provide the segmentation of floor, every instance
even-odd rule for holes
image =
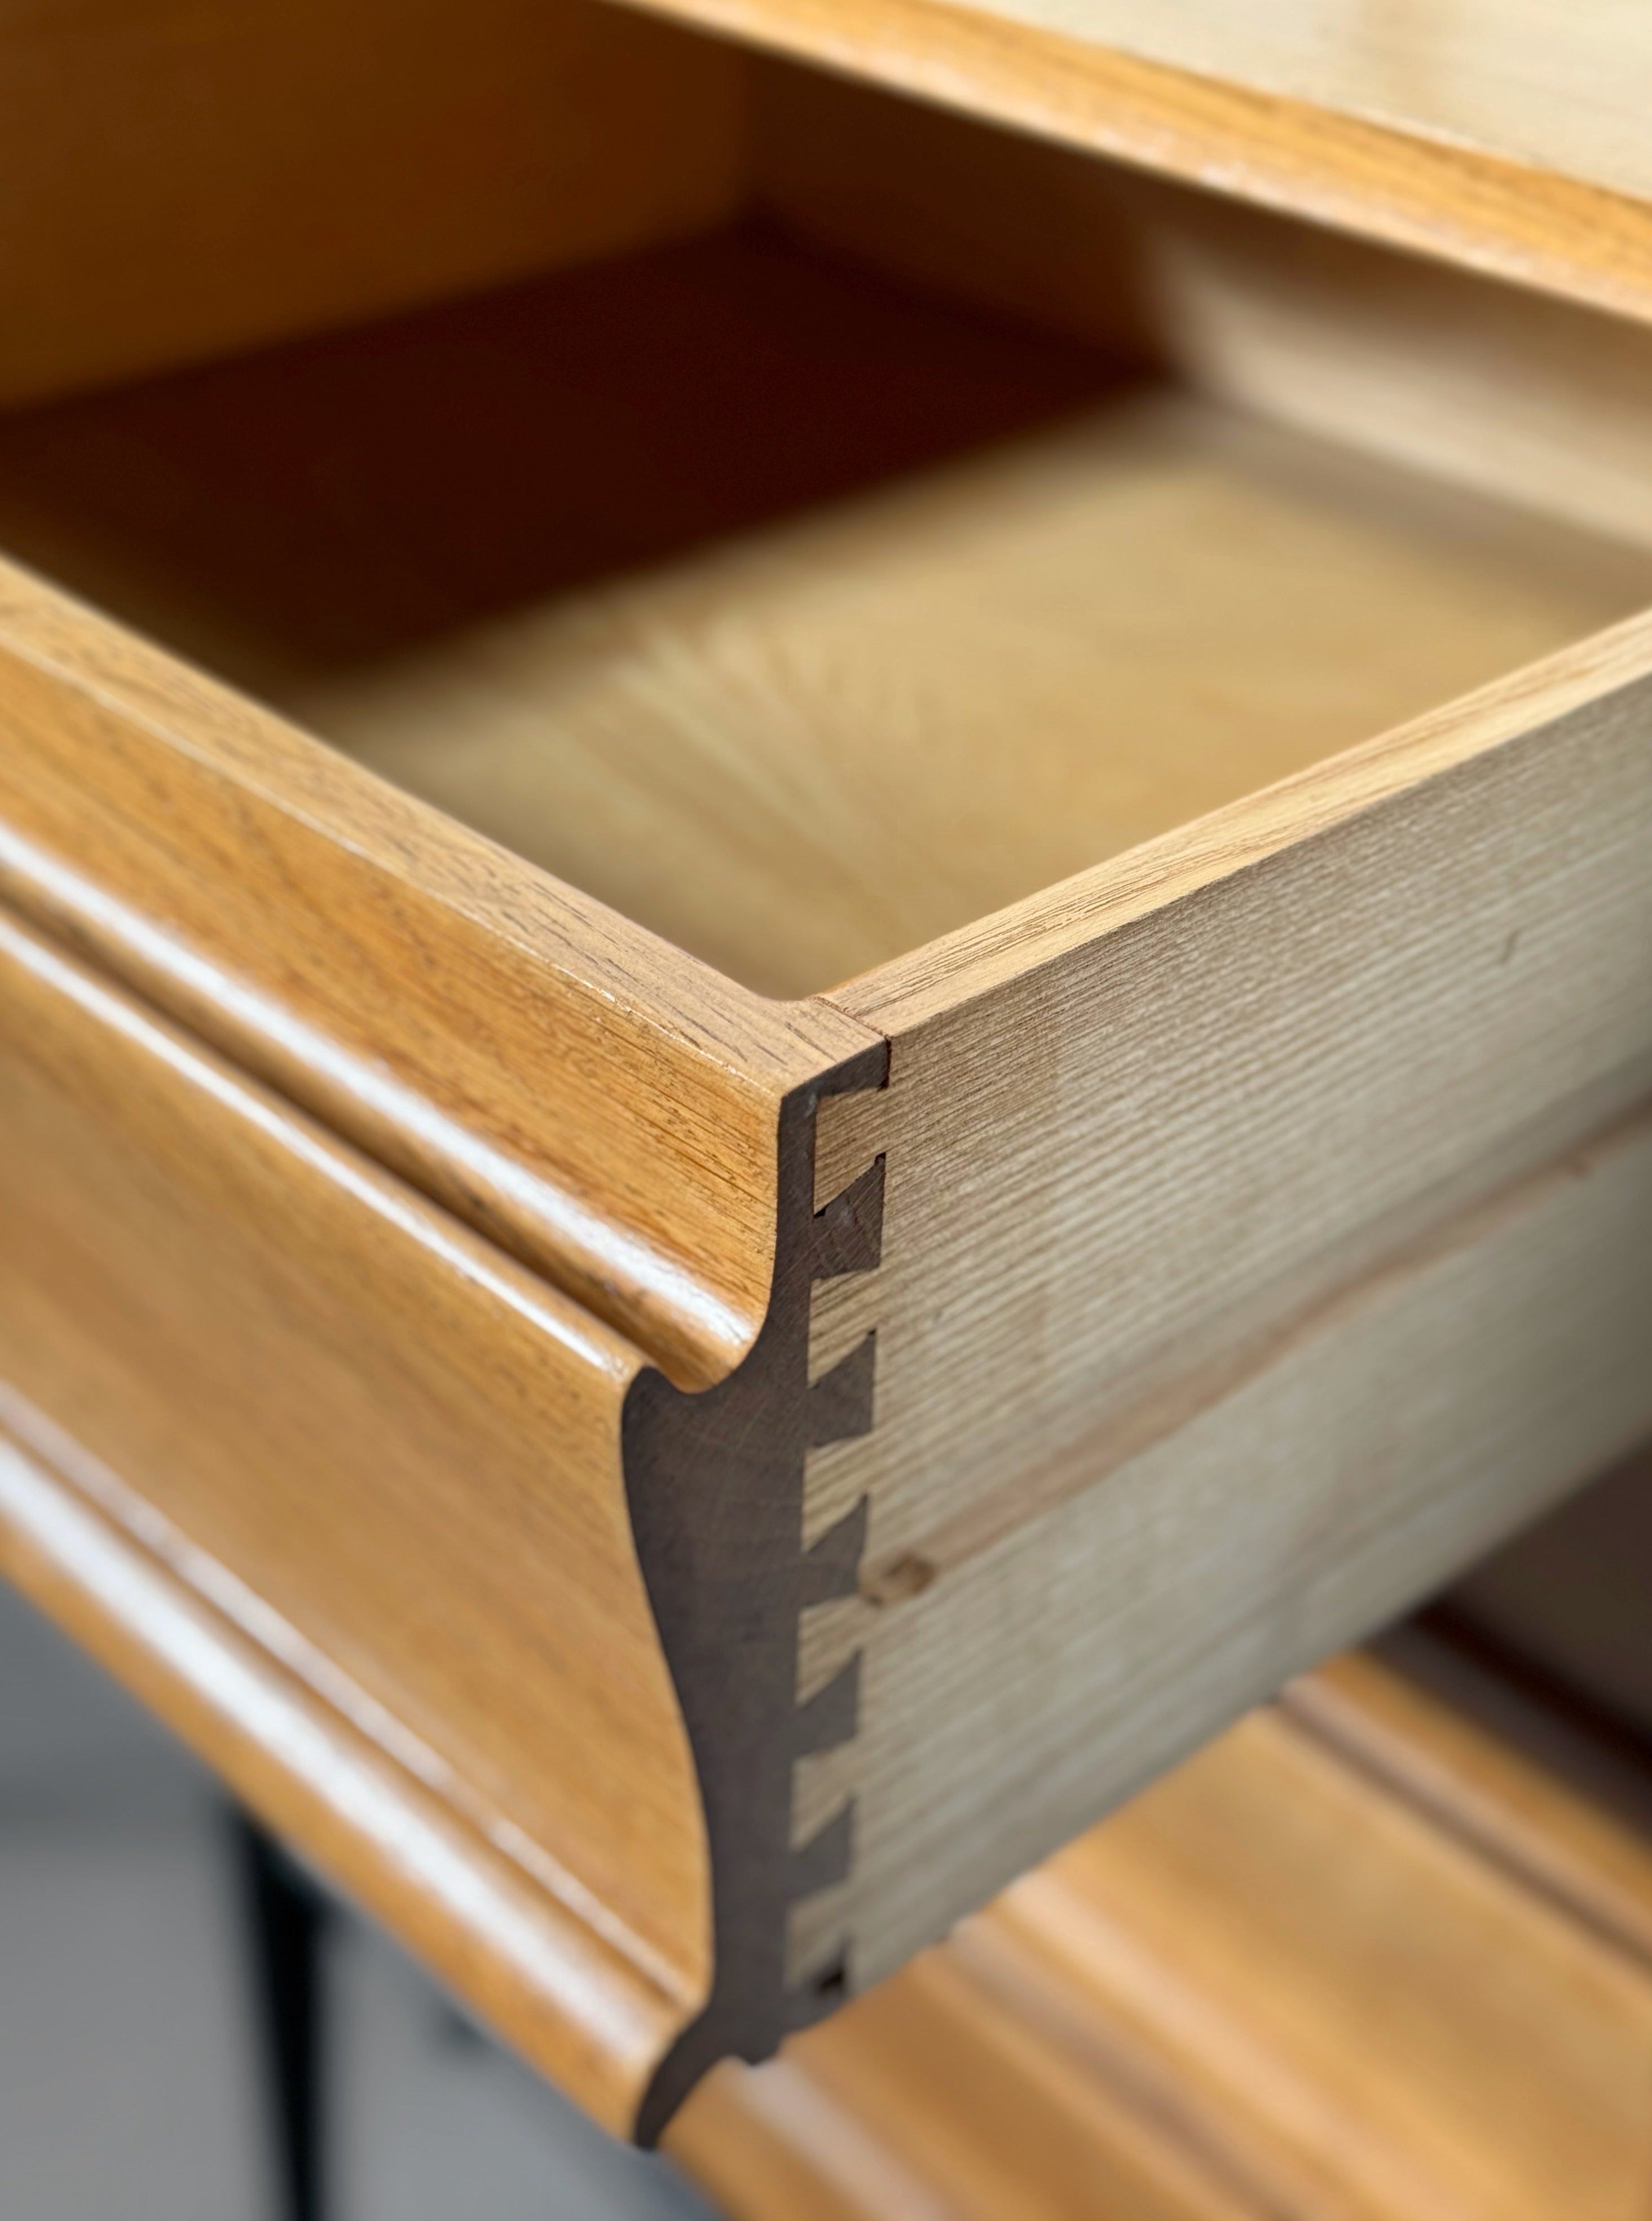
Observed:
[[[284,2221],[247,1967],[229,1818],[210,1776],[15,1594],[0,1585],[0,2145],[4,2221]],[[327,2221],[710,2221],[709,2209],[664,2161],[623,2149],[476,2031],[384,1936],[342,1911],[330,1925],[324,1976],[328,1999]]]

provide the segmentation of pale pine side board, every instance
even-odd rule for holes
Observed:
[[[828,1605],[805,1623],[810,1674],[859,1652],[865,1702],[856,1742],[800,1785],[810,1817],[852,1795],[860,1847],[847,1889],[804,1917],[802,1957],[846,1935],[857,1984],[874,1980],[1017,1870],[1338,1641],[1379,1624],[1652,1426],[1652,720],[1643,620],[1441,713],[838,992],[835,1000],[892,1036],[888,1089],[831,1105],[830,1179],[879,1150],[887,1156],[883,1268],[850,1308],[879,1336],[877,1425],[813,1458],[807,1512],[822,1524],[870,1499],[860,1605]]]

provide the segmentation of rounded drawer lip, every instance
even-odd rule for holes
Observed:
[[[685,1380],[713,1379],[738,1360],[760,1324],[772,1269],[775,1125],[785,1089],[876,1040],[867,1028],[823,1006],[772,1004],[384,783],[270,715],[19,572],[7,571],[1,641],[10,741],[0,783],[0,884],[14,903],[320,1115],[641,1342]]]

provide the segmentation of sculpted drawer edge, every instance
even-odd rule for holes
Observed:
[[[873,1030],[819,1002],[772,1003],[356,766],[291,725],[18,569],[0,560],[0,894],[611,1322],[686,1386],[726,1373],[754,1342],[767,1308],[774,1255],[776,1120],[786,1091],[879,1042]]]
[[[854,1680],[800,1711],[794,1674],[804,1608],[854,1592],[864,1517],[804,1551],[802,1498],[806,1451],[870,1423],[871,1342],[811,1385],[808,1320],[816,1283],[871,1269],[879,1255],[880,1164],[816,1211],[810,1131],[820,1092],[879,1083],[876,1050],[785,1099],[779,1131],[783,1229],[773,1302],[754,1351],[722,1388],[686,1395],[611,1330],[173,1026],[26,928],[0,919],[0,1383],[8,1428],[28,1451],[4,1467],[5,1568],[199,1745],[253,1805],[434,1963],[480,2013],[612,2126],[650,2132],[704,2066],[728,2048],[760,2055],[837,1994],[829,1977],[795,1994],[785,1958],[792,1901],[842,1878],[847,1830],[792,1849],[792,1764],[854,1732]]]

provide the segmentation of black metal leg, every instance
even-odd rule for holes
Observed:
[[[237,1811],[233,1826],[266,2088],[281,2170],[288,2221],[324,2221],[323,2112],[324,2016],[322,1944],[329,1911],[325,1899],[274,1840],[248,1816]]]

